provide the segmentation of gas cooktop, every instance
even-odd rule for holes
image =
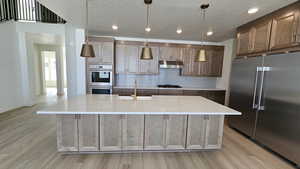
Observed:
[[[182,88],[182,87],[178,85],[165,84],[163,85],[157,85],[157,87],[162,88]]]

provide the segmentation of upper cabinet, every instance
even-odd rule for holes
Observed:
[[[139,46],[131,45],[117,45],[116,48],[116,73],[120,74],[131,73],[133,74],[138,73],[138,60]]]
[[[251,35],[251,29],[247,29],[245,30],[239,31],[237,35],[237,55],[241,55],[250,53]]]
[[[94,49],[95,55],[95,57],[93,58],[87,58],[87,63],[90,64],[111,64],[113,63],[114,51],[114,43],[112,42],[105,42],[95,41],[91,41],[90,44],[92,44]]]
[[[218,77],[222,76],[223,61],[224,53],[224,47],[220,46],[212,46],[210,47],[206,47],[205,51],[206,51],[207,62],[195,62],[195,58],[197,53],[199,49],[197,48],[186,48],[182,49],[182,59],[183,63],[182,74],[184,76],[209,76]]]
[[[299,46],[300,38],[299,18],[300,10],[300,2],[297,2],[286,7],[272,13],[249,23],[238,28],[237,33],[237,56],[244,56],[259,55],[280,51],[284,52],[287,51],[291,51],[295,50],[295,47]]]
[[[117,74],[149,74],[147,75],[159,74],[159,60],[176,61],[183,61],[183,67],[181,73],[182,76],[211,76],[218,77],[222,76],[223,61],[224,53],[224,46],[202,46],[178,44],[170,44],[167,46],[161,43],[149,44],[152,50],[153,58],[152,60],[144,60],[140,59],[142,49],[144,45],[140,42],[128,42],[118,43],[117,41],[116,48],[116,53],[115,66]],[[207,58],[208,62],[195,62],[195,58],[198,50],[202,48],[206,49]]]
[[[159,53],[160,57],[159,60],[175,61],[180,60],[181,60],[181,48],[177,47],[160,47],[159,49],[160,55]]]
[[[298,39],[299,33],[297,29],[298,28],[299,20],[299,9],[300,11],[299,7],[298,9],[285,10],[281,12],[273,18],[272,33],[270,45],[270,49],[280,49],[288,47],[291,47],[298,44],[295,43],[300,39]]]
[[[158,66],[159,48],[157,47],[151,47],[153,56],[153,60],[141,60],[140,57],[142,50],[143,46],[137,45],[118,44],[117,46],[116,44],[116,73],[119,74],[158,74],[159,71]]]
[[[272,23],[272,21],[263,21],[265,22],[258,23],[258,24],[253,26],[252,29],[251,40],[251,44],[250,48],[251,52],[265,52],[267,51],[269,46],[270,34]]]

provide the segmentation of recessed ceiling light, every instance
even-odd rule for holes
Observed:
[[[114,30],[118,30],[118,26],[114,24],[113,26],[112,24],[112,29]]]
[[[179,28],[176,30],[177,34],[181,34],[182,33],[182,29],[180,28]]]
[[[213,35],[213,31],[208,31],[207,34],[207,36],[209,36]]]
[[[248,14],[252,14],[257,13],[259,9],[255,7],[256,8],[251,8],[248,10]]]
[[[150,32],[151,30],[151,28],[150,27],[146,27],[145,30],[146,32]]]

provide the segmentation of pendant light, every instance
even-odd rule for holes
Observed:
[[[94,50],[92,45],[88,43],[88,0],[86,0],[86,22],[85,37],[85,44],[82,45],[81,53],[80,56],[83,57],[95,57],[95,55]]]
[[[200,49],[197,53],[197,55],[195,61],[196,62],[206,62],[207,60],[206,56],[206,52],[205,49]],[[209,4],[203,4],[200,6],[202,15],[203,23],[205,23],[205,16],[206,10],[209,6]],[[203,44],[204,40],[205,34],[203,30],[201,33],[201,41]]]
[[[145,60],[151,60],[153,59],[152,50],[148,45],[148,41],[146,40],[145,46],[142,49],[141,55],[140,59]],[[152,3],[152,0],[144,0],[144,2],[147,8],[147,19],[146,27],[145,29],[147,35],[151,30],[149,22],[149,8]]]

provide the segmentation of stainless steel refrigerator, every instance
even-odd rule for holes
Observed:
[[[242,116],[231,116],[229,119],[229,125],[245,134],[276,152],[300,166],[300,53],[291,53],[285,54],[249,58],[247,59],[238,59],[233,62],[230,91],[230,107],[235,109],[243,113]]]

